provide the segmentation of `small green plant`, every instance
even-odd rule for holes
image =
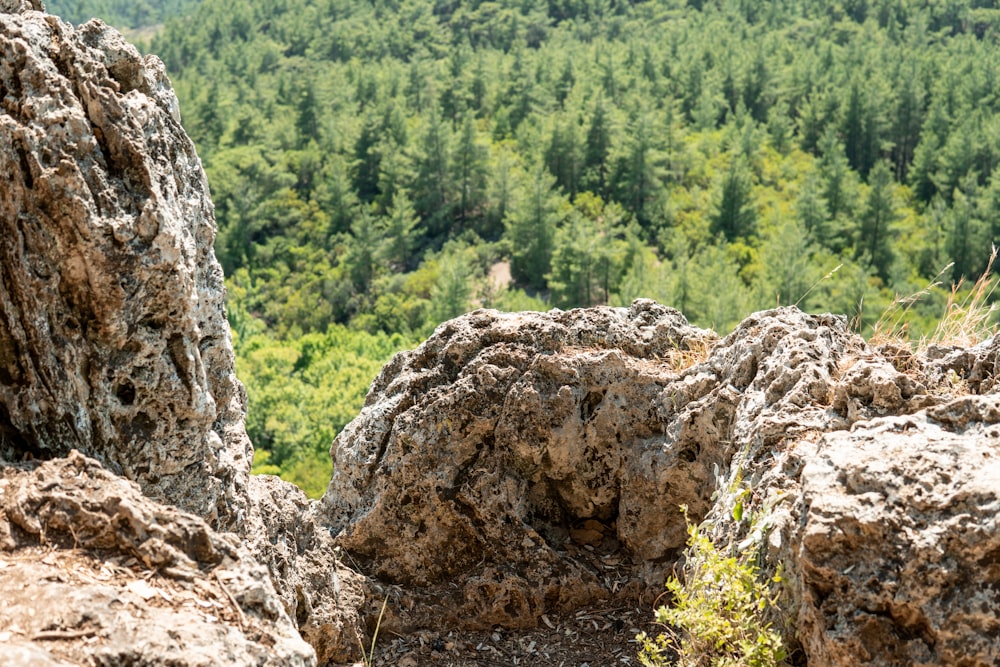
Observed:
[[[672,606],[662,606],[656,610],[656,621],[664,626],[664,632],[655,637],[643,633],[636,637],[641,646],[640,662],[648,667],[661,667],[670,663],[686,667],[774,667],[783,663],[787,653],[780,635],[773,627],[772,620],[778,611],[777,596],[772,591],[772,585],[781,583],[780,572],[769,579],[765,579],[756,563],[760,543],[750,539],[720,551],[698,526],[688,521],[688,544],[682,579],[672,576],[666,586],[673,599]],[[738,524],[742,518],[743,507],[740,501],[733,513]],[[760,516],[751,518],[751,533],[755,533],[754,526],[762,527]]]

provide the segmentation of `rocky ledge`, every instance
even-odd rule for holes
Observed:
[[[796,665],[993,665],[1000,661],[1000,461],[1000,397],[996,390],[1000,341],[968,349],[935,346],[916,355],[901,345],[871,347],[839,318],[786,308],[754,314],[724,338],[689,325],[681,313],[648,300],[617,308],[515,314],[481,310],[443,324],[424,344],[393,359],[374,382],[362,412],[333,442],[334,475],[324,499],[314,503],[280,479],[248,475],[252,451],[244,430],[245,395],[234,375],[221,272],[212,252],[214,215],[200,161],[179,123],[176,99],[158,59],[141,55],[100,21],[74,28],[43,12],[38,1],[0,2],[0,548],[0,661],[13,664],[275,665],[350,664],[374,634],[381,607],[383,664],[547,664],[538,633],[557,632],[565,644],[580,641],[565,619],[593,621],[595,632],[572,657],[609,665],[628,652],[633,610],[647,616],[684,549],[687,529],[680,505],[721,545],[749,540],[759,548],[764,570],[784,569],[781,628]],[[600,637],[620,637],[618,651],[601,653]],[[764,522],[738,521],[735,502]],[[460,637],[486,637],[463,652]]]

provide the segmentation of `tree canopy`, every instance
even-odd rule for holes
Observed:
[[[726,330],[752,310],[782,304],[846,313],[865,327],[895,295],[917,292],[949,265],[946,280],[975,276],[984,270],[991,244],[1000,241],[1000,4],[989,0],[785,0],[765,3],[730,0],[611,2],[604,0],[205,0],[169,21],[150,46],[165,61],[180,98],[185,127],[195,140],[209,176],[220,230],[216,249],[229,278],[231,311],[247,327],[290,349],[332,331],[417,340],[443,319],[477,306],[532,308],[621,305],[646,295],[678,307],[696,324]],[[945,296],[934,289],[928,301],[909,312],[918,332]],[[496,267],[509,265],[512,282],[496,281]],[[283,456],[271,440],[262,441],[276,461]]]

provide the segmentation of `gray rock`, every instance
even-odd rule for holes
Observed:
[[[0,450],[9,458],[62,456],[75,448],[99,459],[110,469],[138,482],[149,496],[186,508],[220,527],[234,528],[246,511],[246,490],[252,451],[243,426],[244,394],[234,374],[221,268],[213,256],[214,214],[200,160],[180,125],[176,101],[159,59],[142,56],[112,29],[94,20],[77,29],[36,11],[0,14],[0,180]]]
[[[811,665],[856,665],[943,664],[996,665],[1000,657],[998,602],[995,592],[1000,585],[1000,526],[997,519],[1000,507],[1000,399],[994,396],[961,399],[918,414],[874,420],[849,431],[827,434],[800,474],[804,513],[792,547],[802,588],[797,626]]]

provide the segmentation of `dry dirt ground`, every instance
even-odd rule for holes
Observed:
[[[609,667],[617,665],[639,665],[635,635],[642,630],[654,632],[651,609],[641,609],[636,606],[611,605],[588,609],[564,616],[543,616],[543,626],[535,630],[525,631],[497,630],[477,633],[447,631],[418,633],[413,635],[377,637],[374,665],[409,667],[436,665],[443,667],[507,667],[513,665],[556,667]]]
[[[164,614],[172,615],[176,623],[244,625],[243,616],[220,581],[187,581],[161,576],[129,558],[113,558],[87,550],[38,547],[0,554],[0,586],[7,592],[0,601],[0,643],[36,642],[67,665],[77,664],[84,654],[121,639],[108,627],[126,620],[131,622]],[[403,636],[384,631],[377,636],[373,667],[419,667],[426,665],[449,667],[539,666],[544,667],[610,667],[618,665],[639,665],[635,636],[639,631],[655,632],[651,603],[617,599],[600,606],[563,615],[544,615],[539,629],[520,631],[499,629],[475,633],[450,630],[422,631]],[[94,609],[82,612],[64,604],[71,589],[79,592],[92,587],[95,592]],[[43,582],[47,594],[39,596],[36,587],[18,585],[26,581]],[[182,626],[171,629],[180,644],[185,633]],[[23,588],[27,597],[17,594]]]
[[[376,638],[374,666],[418,667],[432,665],[444,667],[491,667],[523,665],[529,667],[610,667],[622,665],[639,665],[636,635],[641,632],[658,633],[653,618],[656,601],[640,594],[633,574],[633,565],[617,554],[595,546],[599,536],[594,535],[595,545],[582,546],[568,542],[565,549],[577,560],[602,577],[613,598],[596,606],[565,614],[545,614],[538,628],[526,630],[495,629],[481,632],[456,631],[445,628],[399,636],[390,632]]]

